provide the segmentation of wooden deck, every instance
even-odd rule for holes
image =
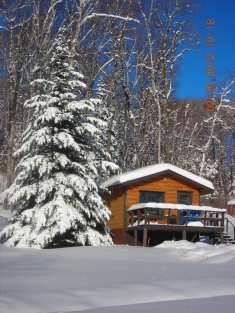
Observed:
[[[224,228],[225,227],[215,226],[193,226],[181,225],[161,224],[145,224],[147,225],[142,224],[144,225],[128,226],[128,230],[143,230],[145,229],[155,231],[161,231],[180,232],[184,231],[189,232],[209,233],[211,233],[216,232],[214,233],[223,232]]]
[[[133,239],[135,245],[138,245],[139,241],[144,246],[149,246],[149,240],[153,242],[158,235],[158,240],[171,240],[174,238],[186,240],[187,239],[194,241],[199,240],[200,235],[212,237],[218,235],[223,238],[225,214],[223,210],[214,212],[212,211],[200,211],[199,216],[194,217],[190,215],[190,209],[182,219],[178,210],[178,215],[174,215],[176,210],[172,209],[156,209],[145,207],[127,211],[127,224],[126,231]]]

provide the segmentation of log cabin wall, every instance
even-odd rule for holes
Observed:
[[[170,175],[164,176],[155,178],[151,178],[151,180],[147,180],[143,182],[144,181],[129,186],[127,192],[127,205],[128,209],[132,205],[140,202],[140,191],[157,191],[165,193],[165,201],[163,202],[170,203],[177,203],[177,191],[187,191],[192,192],[192,204],[200,205],[200,191],[190,184],[182,181],[180,179]],[[168,220],[167,220],[169,212],[166,208],[164,211],[164,218],[158,221],[159,224],[167,224]],[[175,216],[176,219],[179,220],[179,210],[171,210],[170,213],[171,216]]]
[[[232,205],[228,206],[228,214],[233,216],[234,218],[235,216],[235,206],[230,206]]]
[[[109,201],[105,201],[110,210],[112,214],[111,218],[108,224],[108,226],[112,231],[114,238],[113,238],[115,243],[117,244],[121,244],[125,243],[125,239],[126,235],[125,230],[125,211],[126,205],[125,207],[126,199],[126,189],[122,188],[113,188],[111,191],[111,197]]]
[[[192,185],[170,175],[166,175],[168,176],[159,177],[133,184],[128,187],[127,196],[127,203],[128,209],[132,205],[140,202],[139,198],[140,196],[140,191],[157,191],[165,193],[165,203],[177,203],[177,191],[192,191],[192,204],[196,205],[200,205],[200,193],[198,189]]]

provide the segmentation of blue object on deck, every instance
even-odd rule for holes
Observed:
[[[202,217],[202,211],[194,210],[185,211],[187,210],[181,210],[180,213],[179,223],[180,225],[184,225],[188,223],[189,222],[194,221],[194,220]]]
[[[194,221],[195,218],[199,218],[202,217],[202,211],[192,210],[190,211],[189,212],[188,217],[188,221]]]

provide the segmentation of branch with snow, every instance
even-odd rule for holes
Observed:
[[[85,24],[87,21],[97,17],[104,17],[117,19],[127,22],[131,22],[140,23],[139,20],[133,18],[120,16],[118,15],[102,13],[93,13],[87,16],[81,21],[81,25]]]

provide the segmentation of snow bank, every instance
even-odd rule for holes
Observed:
[[[193,261],[197,262],[200,261],[204,261],[208,263],[225,263],[229,261],[234,260],[235,262],[235,245],[210,245],[206,243],[198,242],[194,243],[183,240],[179,241],[166,241],[159,245],[154,248],[168,249],[169,253],[173,256],[188,261]]]
[[[213,247],[203,244],[194,244],[183,241],[174,243],[166,242],[156,249],[126,246],[103,248],[86,247],[46,250],[20,249],[10,249],[0,244],[0,313],[10,313],[15,312],[20,313],[79,312],[88,309],[95,312],[116,313],[123,312],[147,313],[151,311],[144,310],[142,304],[147,302],[146,307],[151,309],[152,313],[175,312],[169,304],[181,301],[185,303],[199,302],[206,298],[219,297],[226,299],[231,296],[229,304],[234,311],[235,303],[235,282],[234,259],[235,253],[234,249],[227,247]],[[192,260],[184,257],[202,250],[210,256],[213,250],[214,256],[202,262],[202,258],[198,256]],[[211,313],[209,304],[197,312]],[[233,311],[223,311],[219,310],[212,313],[233,313]],[[163,303],[170,309],[165,311],[159,303]],[[224,257],[218,262],[210,263],[220,256]],[[182,313],[195,312],[189,306],[187,311]],[[226,260],[223,255],[230,256]],[[137,310],[140,304],[140,311]],[[131,311],[130,306],[135,310]],[[119,308],[128,305],[128,307]]]

